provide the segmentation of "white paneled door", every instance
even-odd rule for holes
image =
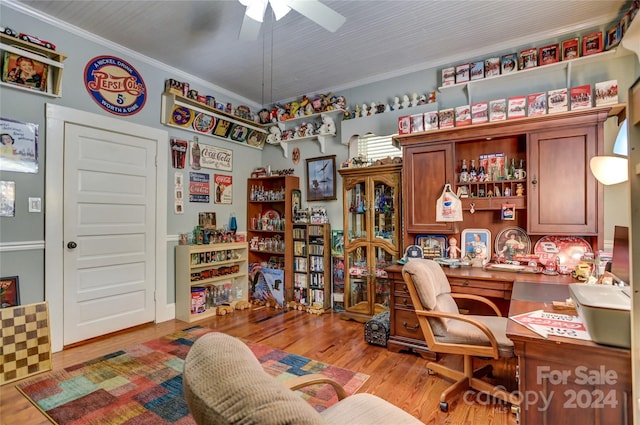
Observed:
[[[141,136],[65,122],[64,161],[63,267],[64,315],[64,345],[70,344],[155,320],[154,294],[156,274],[156,144]]]

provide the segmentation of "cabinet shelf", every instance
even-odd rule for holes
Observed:
[[[61,92],[62,76],[64,67],[63,63],[67,57],[64,53],[31,43],[15,37],[10,36],[4,33],[0,33],[0,51],[13,53],[17,55],[26,57],[49,66],[47,80],[47,89],[43,91],[26,86],[4,82],[0,82],[0,86],[8,87],[36,94],[53,97],[61,97]]]

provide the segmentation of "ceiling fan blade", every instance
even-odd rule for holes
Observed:
[[[245,15],[244,16],[242,24],[239,35],[239,39],[242,41],[253,41],[257,40],[261,27],[262,23],[254,20]]]
[[[332,9],[316,0],[290,0],[286,3],[289,7],[331,32],[335,32],[343,25],[346,20],[346,18]]]

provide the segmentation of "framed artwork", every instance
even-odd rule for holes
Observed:
[[[15,217],[15,181],[0,181],[0,217]]]
[[[491,256],[491,246],[492,242],[490,229],[466,229],[461,234],[462,246],[461,248],[464,256],[470,259],[474,262],[477,260],[481,261],[482,265],[487,263]]]
[[[603,51],[603,36],[602,31],[597,31],[583,36],[582,41],[582,48],[583,56],[587,56],[593,54],[599,53]]]
[[[420,234],[415,237],[415,244],[422,248],[423,256],[425,259],[444,258],[447,251],[447,237],[444,235],[440,235]]]
[[[26,173],[38,173],[38,125],[31,123],[18,121],[5,118],[0,118],[0,171],[10,171]]]
[[[307,197],[307,201],[336,200],[336,172],[335,161],[336,155],[322,157],[310,158],[306,160],[306,175],[307,185],[306,189]]]
[[[539,64],[541,66],[558,62],[560,57],[559,50],[559,44],[557,43],[551,45],[540,48],[538,56]]]
[[[45,92],[48,92],[47,78],[48,72],[48,65],[36,60],[11,52],[5,52],[2,71],[2,81],[11,84],[26,88],[32,89]]]
[[[219,204],[232,204],[232,196],[233,192],[232,181],[232,176],[226,175],[214,174],[214,188],[215,192],[214,203]]]
[[[0,308],[14,307],[20,305],[19,290],[19,276],[12,276],[10,277],[4,277],[0,278]]]
[[[563,41],[561,45],[562,47],[562,61],[574,59],[580,57],[580,44],[578,38],[574,38]]]
[[[216,213],[214,212],[199,212],[199,227],[203,229],[215,229],[216,227]]]

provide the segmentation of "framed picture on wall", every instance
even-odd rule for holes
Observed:
[[[336,172],[335,161],[336,155],[322,157],[310,158],[306,160],[306,178],[307,184],[306,189],[307,197],[307,201],[312,201],[333,200],[337,199],[336,192]]]
[[[4,56],[2,72],[2,81],[11,84],[44,92],[48,92],[47,78],[48,74],[48,65],[37,60],[33,59],[11,52],[4,52]]]

